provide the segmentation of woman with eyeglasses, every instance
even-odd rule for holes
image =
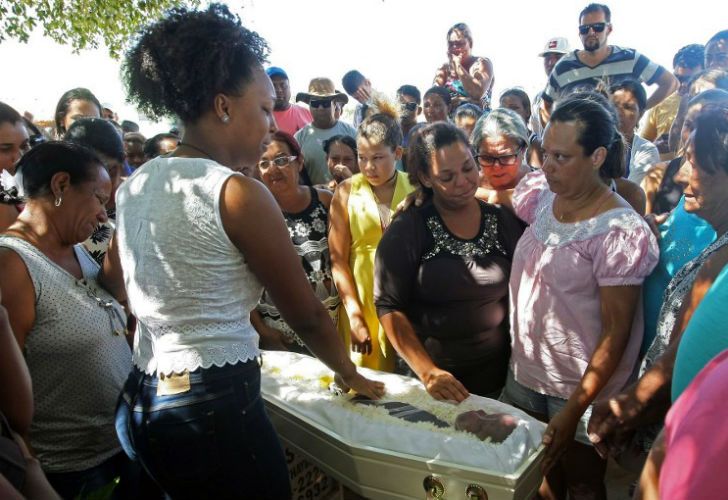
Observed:
[[[437,70],[433,84],[447,89],[452,99],[453,109],[465,103],[471,103],[489,111],[492,90],[494,81],[494,74],[492,62],[487,58],[472,55],[473,38],[469,27],[464,23],[457,23],[448,30],[446,38],[448,47],[447,52],[448,61]]]
[[[616,395],[630,379],[638,356],[643,330],[642,311],[638,306],[642,282],[657,263],[658,250],[655,238],[645,222],[626,201],[611,190],[602,178],[611,178],[623,168],[624,148],[614,115],[595,99],[568,97],[557,104],[543,135],[544,163],[542,170],[525,175],[514,191],[513,204],[516,215],[529,225],[515,249],[510,284],[510,321],[512,344],[512,358],[502,400],[520,408],[549,424],[543,439],[547,450],[542,465],[545,476],[540,493],[547,498],[563,498],[581,493],[605,499],[604,477],[606,462],[597,454],[585,431],[594,400]]]
[[[525,157],[529,142],[529,133],[523,121],[516,112],[505,108],[497,108],[479,119],[474,128],[471,140],[476,153],[475,157],[480,166],[480,175],[479,188],[475,196],[486,202],[504,204],[510,207],[510,197],[513,190],[523,177],[532,170],[526,162]]]
[[[464,133],[451,123],[439,122],[426,126],[417,133],[410,145],[407,166],[411,182],[421,186],[427,198],[421,206],[411,206],[398,216],[384,235],[376,253],[375,301],[380,321],[393,346],[434,398],[461,402],[471,393],[498,399],[505,382],[510,352],[510,340],[508,330],[508,283],[513,253],[522,231],[520,221],[507,209],[478,200],[475,196],[478,185],[478,167]]]
[[[282,131],[277,131],[257,165],[258,177],[271,191],[283,214],[293,246],[301,259],[302,265],[312,289],[331,317],[333,324],[337,324],[338,316],[339,297],[333,282],[328,246],[328,214],[333,194],[329,191],[299,184],[299,177],[304,161],[300,146],[292,136]],[[282,317],[269,294],[265,290],[255,314],[251,316],[254,325],[261,336],[261,343],[264,347],[305,353],[309,353],[304,343]]]

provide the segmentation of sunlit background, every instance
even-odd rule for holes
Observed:
[[[358,69],[371,80],[375,88],[392,95],[401,84],[414,84],[423,92],[431,85],[435,69],[446,60],[446,32],[451,25],[461,21],[470,24],[474,39],[473,53],[493,60],[495,75],[494,98],[510,86],[521,86],[532,96],[543,87],[546,79],[539,53],[547,39],[553,36],[566,36],[573,47],[580,47],[577,29],[579,11],[589,2],[572,0],[543,2],[512,0],[508,1],[320,0],[281,1],[269,0],[246,0],[228,3],[241,16],[244,24],[267,39],[271,48],[270,63],[284,68],[289,74],[293,94],[305,90],[311,77],[328,76],[340,87],[342,74],[351,69]],[[104,49],[88,50],[73,55],[71,48],[44,38],[39,30],[27,44],[8,42],[0,43],[0,59],[3,69],[0,81],[0,99],[22,112],[29,111],[38,119],[51,119],[58,99],[65,90],[80,86],[90,88],[102,102],[112,104],[121,118],[140,122],[142,132],[149,135],[169,128],[169,123],[155,124],[142,117],[125,100],[125,93],[119,77],[119,62],[110,58]],[[610,2],[613,30],[609,43],[634,48],[671,70],[672,56],[680,47],[692,43],[704,43],[717,31],[728,28],[728,17],[721,1],[697,0],[686,3],[617,0]]]

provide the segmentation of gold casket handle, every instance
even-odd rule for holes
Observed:
[[[423,482],[423,486],[426,492],[432,499],[437,500],[443,499],[445,490],[443,485],[439,478],[430,475],[425,478]]]
[[[488,500],[488,496],[484,488],[479,485],[475,484],[470,484],[466,490],[466,498],[469,500]]]

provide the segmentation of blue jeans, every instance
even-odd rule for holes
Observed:
[[[120,452],[97,466],[81,471],[58,473],[46,473],[46,477],[53,488],[62,498],[70,500],[80,498],[93,497],[96,491],[109,489],[114,481],[118,478],[120,482],[113,489],[111,500],[162,499],[161,493],[141,469],[138,463],[131,461],[124,453]]]
[[[137,459],[172,499],[227,498],[286,499],[291,497],[289,477],[282,447],[266,413],[260,393],[260,370],[256,360],[249,362],[197,370],[189,374],[190,389],[175,395],[157,395],[158,378],[134,369],[128,378],[118,404],[116,418],[117,433],[124,449],[129,456]]]
[[[533,414],[538,414],[545,417],[549,420],[566,406],[567,400],[558,397],[542,394],[522,385],[516,381],[513,372],[509,369],[504,390],[500,398],[500,401],[519,408]],[[587,426],[592,413],[593,406],[590,405],[578,422],[574,440],[588,446],[593,446],[587,435]]]

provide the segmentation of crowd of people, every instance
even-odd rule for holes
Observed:
[[[447,58],[425,91],[407,81],[389,98],[357,69],[342,75],[342,93],[330,77],[316,77],[293,101],[287,72],[281,67],[266,67],[268,44],[225,7],[216,3],[201,11],[177,7],[140,31],[122,64],[128,99],[149,117],[176,117],[180,127],[147,139],[133,122],[123,121],[87,88],[69,89],[57,102],[53,131],[45,131],[5,102],[0,105],[0,369],[4,382],[0,397],[0,495],[4,498],[78,498],[107,489],[113,498],[290,498],[285,455],[260,399],[260,349],[289,350],[316,356],[335,373],[338,386],[377,400],[387,388],[359,374],[359,366],[416,377],[432,397],[457,404],[473,394],[505,401],[546,423],[540,498],[606,498],[605,477],[608,456],[640,473],[634,498],[719,498],[728,484],[720,472],[728,459],[727,395],[728,335],[724,306],[728,292],[728,29],[676,51],[671,72],[632,48],[610,45],[611,12],[605,4],[589,4],[578,15],[579,49],[571,50],[564,36],[548,39],[541,54],[547,79],[544,90],[532,99],[520,87],[492,96],[496,69],[490,59],[472,54],[473,32],[462,22],[445,34]],[[351,98],[356,102],[352,124],[341,117]]]

